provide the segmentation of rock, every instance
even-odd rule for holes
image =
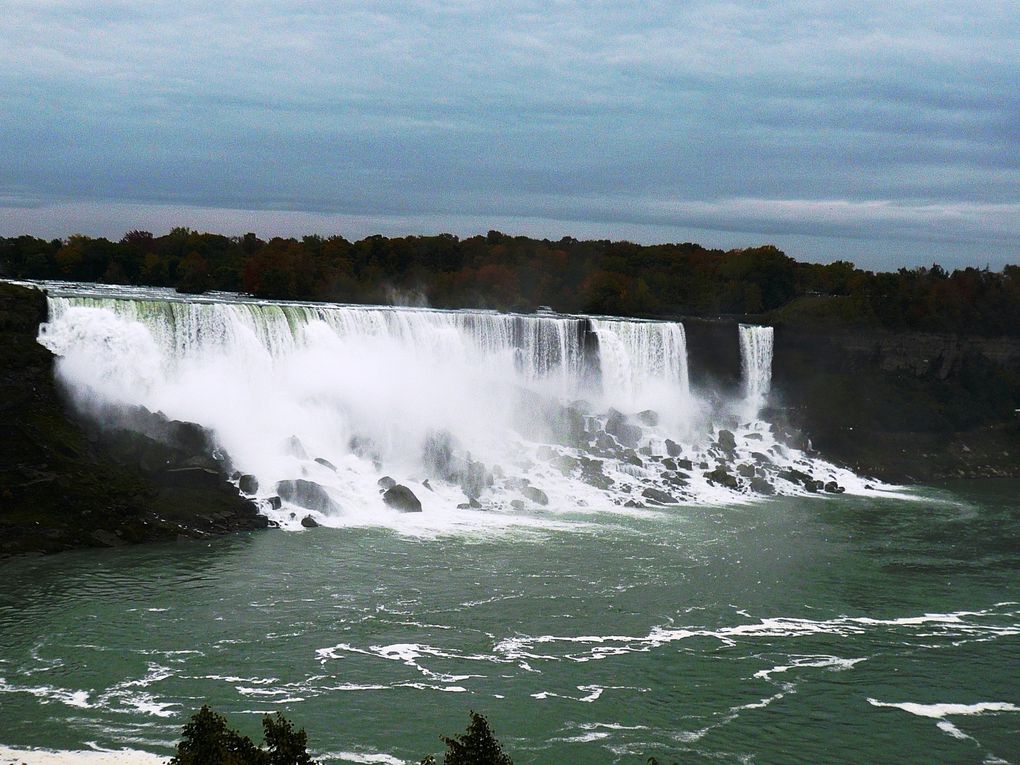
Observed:
[[[675,471],[679,468],[675,459],[667,457],[661,460],[661,463],[664,468],[671,471]]]
[[[672,496],[666,492],[657,488],[651,487],[642,490],[642,496],[653,502],[664,505],[673,505],[678,504],[677,500]]]
[[[259,486],[258,480],[254,475],[248,474],[243,474],[238,479],[238,486],[240,491],[245,494],[250,496],[254,495],[258,492]]]
[[[318,457],[313,460],[319,464],[334,472],[337,472],[337,467],[330,461],[320,457]]]
[[[694,465],[692,461],[688,459],[676,459],[677,470],[684,470],[691,471],[694,469]]]
[[[99,529],[91,532],[91,538],[103,546],[110,547],[121,546],[127,543],[115,534],[103,529]]]
[[[462,472],[460,480],[460,485],[465,494],[470,498],[479,498],[486,488],[492,484],[493,479],[483,463],[471,460],[469,457]]]
[[[745,463],[743,463],[737,466],[737,470],[738,474],[746,478],[753,478],[755,475],[755,469],[753,465]]]
[[[641,509],[645,508],[645,505],[633,499],[628,499],[624,504],[625,507],[632,508],[637,508]]]
[[[512,477],[505,479],[505,486],[510,489],[521,491],[529,485],[530,483],[529,479],[521,477]]]
[[[650,409],[639,412],[636,417],[644,424],[651,427],[657,426],[659,423],[659,414],[653,410]]]
[[[731,431],[724,429],[719,429],[716,442],[723,451],[730,452],[734,451],[736,447],[736,443],[734,435]]]
[[[305,509],[319,512],[325,514],[330,514],[338,512],[340,508],[331,498],[324,488],[315,482],[303,479],[279,481],[276,485],[276,492],[284,500]]]
[[[430,477],[434,477],[453,482],[458,479],[460,471],[455,459],[455,440],[449,432],[444,430],[438,431],[430,430],[426,435],[423,447],[423,464]]]
[[[377,484],[382,491],[387,491],[397,485],[397,483],[392,477],[388,476],[382,476],[377,482]]]
[[[434,491],[428,479],[424,479],[422,482],[422,486],[428,490],[430,491]]]
[[[292,436],[284,442],[284,450],[290,455],[303,460],[308,459],[308,455],[300,439],[296,436]]]
[[[745,439],[752,440],[762,440],[763,436],[759,433],[755,432],[745,434]]]
[[[621,457],[621,461],[627,464],[642,467],[644,463],[633,450],[627,450]]]
[[[634,449],[638,446],[642,433],[640,428],[628,423],[625,415],[614,409],[610,409],[605,429],[610,434],[616,438],[620,444]]]
[[[568,455],[561,455],[554,460],[552,464],[565,476],[569,476],[579,465],[579,460]]]
[[[306,515],[301,519],[300,523],[302,527],[307,528],[316,528],[321,525],[310,515]]]
[[[775,495],[775,488],[767,481],[763,478],[755,476],[750,482],[750,489],[756,493],[764,495]]]
[[[526,486],[521,489],[521,493],[528,499],[537,504],[543,505],[547,505],[549,500],[546,494],[541,490],[532,486]]]
[[[736,477],[720,466],[711,471],[704,473],[704,476],[712,483],[736,490],[740,486]]]
[[[682,449],[679,444],[667,438],[665,441],[665,446],[668,457],[679,457],[682,453]]]
[[[385,504],[403,513],[413,513],[422,512],[422,507],[420,501],[409,488],[403,485],[397,484],[390,488],[383,494],[382,498]]]
[[[474,509],[481,509],[482,507],[481,503],[474,498],[470,498],[467,504],[469,508]]]
[[[280,510],[282,507],[282,501],[281,497],[277,496],[271,496],[265,500],[269,507],[273,510]]]
[[[524,510],[525,506],[523,501],[515,499],[510,502],[511,507],[515,510],[520,511]]]
[[[824,484],[824,490],[829,493],[845,493],[845,488],[841,486],[835,481],[830,481]]]

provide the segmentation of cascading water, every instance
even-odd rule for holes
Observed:
[[[739,334],[745,401],[749,416],[756,418],[766,402],[771,388],[773,345],[773,327],[740,324]]]
[[[776,442],[766,424],[754,423],[727,436],[709,426],[705,407],[689,389],[684,329],[682,324],[568,316],[261,302],[230,296],[186,300],[167,291],[48,285],[50,317],[39,340],[60,357],[58,371],[83,408],[114,405],[140,406],[207,427],[235,470],[257,477],[263,499],[280,492],[281,482],[313,481],[330,497],[327,509],[295,500],[267,514],[292,527],[309,510],[327,525],[381,523],[404,527],[447,521],[526,522],[548,511],[591,511],[692,501],[728,501],[776,491],[800,492],[799,478],[781,475],[785,466],[809,464],[804,456]],[[764,402],[770,375],[771,329],[740,327],[749,401]],[[410,487],[426,511],[412,519],[390,511],[380,501],[378,483],[385,474]],[[852,490],[862,487],[852,474],[816,460],[822,478]]]

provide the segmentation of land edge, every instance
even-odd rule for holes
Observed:
[[[134,543],[194,539],[265,528],[270,524],[254,502],[241,496],[229,479],[230,467],[217,453],[211,435],[195,424],[177,422],[143,409],[131,411],[130,429],[121,414],[114,419],[109,411],[93,411],[88,418],[77,413],[55,377],[55,356],[37,342],[38,327],[47,317],[46,295],[40,290],[0,283],[0,558],[27,553],[50,553],[86,547],[108,547]]]

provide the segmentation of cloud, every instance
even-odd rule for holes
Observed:
[[[752,236],[833,238],[829,252],[853,238],[900,258],[908,241],[925,254],[933,241],[956,250],[961,258],[1011,258],[1012,213],[1020,198],[1020,97],[1016,89],[1020,11],[1012,2],[816,2],[473,2],[225,2],[212,6],[192,0],[143,4],[76,0],[8,0],[0,27],[0,197],[57,203],[168,204],[177,208],[274,210],[426,221],[434,230],[466,217],[558,221],[568,224],[645,226],[669,239],[693,229]]]

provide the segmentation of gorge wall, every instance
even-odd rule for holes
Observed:
[[[54,377],[54,356],[37,342],[38,327],[48,317],[45,293],[0,282],[0,557],[26,552],[45,553],[83,547],[110,546],[143,541],[164,541],[266,527],[266,520],[225,478],[226,467],[201,454],[205,437],[200,429],[186,423],[173,423],[146,411],[133,414],[148,433],[85,422],[70,411]]]

